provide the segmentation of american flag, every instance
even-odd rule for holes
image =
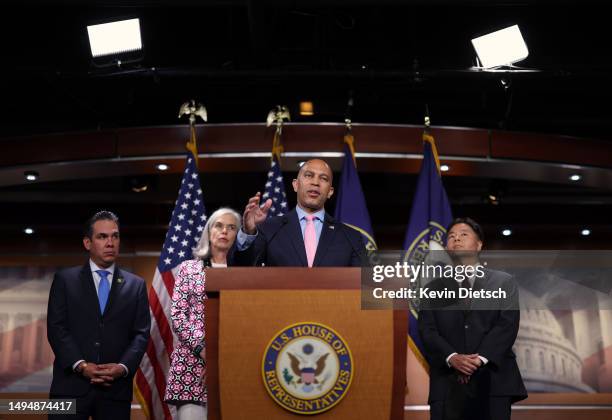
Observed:
[[[271,161],[271,166],[267,176],[264,193],[262,197],[264,201],[270,198],[274,201],[267,217],[277,216],[281,216],[287,213],[287,202],[283,177],[280,168],[279,160],[275,154]]]
[[[200,186],[196,161],[193,154],[189,153],[178,196],[157,266],[149,296],[150,309],[152,321],[151,326],[151,338],[136,377],[136,396],[140,400],[143,410],[149,419],[172,419],[176,417],[175,406],[169,406],[163,402],[171,356],[176,338],[172,330],[170,314],[176,271],[181,262],[192,258],[192,249],[196,246],[206,221],[202,190]]]

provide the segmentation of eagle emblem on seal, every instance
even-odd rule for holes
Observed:
[[[287,355],[291,361],[290,365],[293,372],[298,378],[296,382],[302,386],[303,391],[308,392],[312,391],[313,386],[320,383],[319,376],[324,372],[326,365],[326,360],[330,353],[325,353],[314,360],[308,357],[313,352],[313,347],[310,343],[303,346],[303,351],[306,357],[298,354],[293,354],[287,351]]]

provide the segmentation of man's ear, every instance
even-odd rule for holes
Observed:
[[[89,251],[91,248],[92,241],[91,240],[89,237],[85,236],[84,238],[83,236],[83,244],[85,248],[85,249]]]
[[[483,245],[482,241],[478,241],[478,249],[476,250],[481,251]]]
[[[331,196],[332,196],[334,192],[334,188],[332,187],[330,187],[329,194],[328,192],[327,199],[331,198]]]
[[[297,179],[293,179],[292,184],[294,191],[295,192],[297,192],[298,183]]]

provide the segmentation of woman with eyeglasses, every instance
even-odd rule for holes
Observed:
[[[205,268],[228,267],[228,255],[234,243],[238,231],[241,227],[241,216],[231,208],[220,208],[212,214],[205,225],[199,242],[193,253],[194,259],[185,261],[179,266],[174,288],[171,311],[172,327],[178,338],[178,343],[172,354],[165,396],[166,402],[177,406],[178,420],[207,419],[205,382],[206,378],[206,344],[204,327],[205,307]]]

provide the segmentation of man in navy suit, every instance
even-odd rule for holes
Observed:
[[[119,268],[115,263],[120,249],[119,220],[112,212],[102,211],[95,214],[86,225],[83,243],[89,254],[89,260],[85,265],[62,270],[56,273],[51,287],[48,305],[47,322],[48,339],[55,355],[50,398],[76,398],[77,419],[129,419],[132,399],[132,381],[145,351],[149,337],[150,317],[146,286],[143,279]]]
[[[297,196],[297,207],[285,215],[267,219],[269,209],[272,205],[272,200],[268,199],[260,208],[260,194],[258,193],[249,200],[243,215],[243,228],[239,231],[237,239],[237,250],[234,255],[235,265],[298,266],[308,267],[359,266],[364,264],[365,248],[360,233],[334,220],[332,216],[325,212],[324,204],[333,194],[333,172],[325,160],[313,159],[306,162],[300,169],[292,184]]]
[[[484,275],[462,278],[460,283],[454,278],[437,278],[427,285],[431,290],[443,291],[448,290],[458,292],[460,288],[490,291],[502,290],[506,292],[506,298],[483,300],[457,299],[431,300],[425,301],[419,314],[419,332],[425,347],[425,353],[430,369],[430,384],[429,399],[431,420],[509,420],[511,416],[511,404],[528,396],[512,348],[518,333],[520,318],[517,284],[510,274],[481,267]],[[447,249],[456,264],[475,267],[479,265],[478,254],[483,246],[483,231],[475,221],[469,218],[454,219],[448,229]]]

